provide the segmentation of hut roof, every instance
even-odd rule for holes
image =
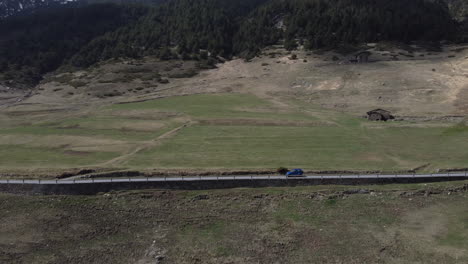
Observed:
[[[381,115],[387,119],[394,119],[394,117],[391,113],[391,112],[388,111],[383,109],[377,109],[367,112],[368,115],[375,114],[376,114],[376,113]]]

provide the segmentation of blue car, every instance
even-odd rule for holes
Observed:
[[[294,169],[292,170],[288,172],[287,172],[286,176],[289,177],[300,177],[304,175],[304,173],[302,169]]]

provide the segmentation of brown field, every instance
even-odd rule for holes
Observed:
[[[338,186],[244,189],[201,191],[166,191],[154,190],[119,192],[90,196],[21,196],[0,194],[0,263],[291,263],[464,263],[468,262],[467,191],[468,182],[453,182],[432,184],[347,187]]]

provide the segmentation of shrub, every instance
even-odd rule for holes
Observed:
[[[139,67],[127,67],[129,68],[124,68],[114,71],[114,73],[119,74],[128,74],[145,73],[149,73],[153,71],[149,68]]]
[[[103,94],[104,97],[110,97],[119,96],[123,95],[123,93],[116,91],[111,91],[113,92],[108,92]]]
[[[63,74],[53,77],[52,81],[58,82],[60,83],[67,84],[73,81],[73,75],[68,73],[64,73],[66,74]]]
[[[154,76],[150,75],[146,75],[140,78],[142,79],[140,80],[145,81],[150,81],[154,79]]]
[[[86,82],[78,80],[73,80],[75,81],[71,81],[70,84],[72,87],[77,88],[86,86],[87,84]]]
[[[208,52],[204,51],[201,51],[199,55],[199,59],[202,60],[207,60],[208,58]]]
[[[286,174],[289,170],[287,168],[283,167],[279,167],[277,170],[278,173],[282,175],[286,175]]]
[[[168,77],[171,78],[190,78],[196,76],[198,74],[195,70],[191,69],[192,70],[182,71],[178,72],[169,74]]]

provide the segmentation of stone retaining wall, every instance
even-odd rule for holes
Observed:
[[[44,195],[93,195],[106,192],[124,190],[159,189],[182,190],[199,190],[222,189],[248,187],[249,188],[274,187],[289,187],[300,186],[323,185],[362,185],[385,184],[394,184],[436,182],[449,181],[468,180],[468,177],[439,177],[435,178],[381,178],[341,179],[300,179],[242,180],[211,180],[189,181],[173,181],[151,182],[122,182],[100,183],[53,184],[0,184],[0,192],[19,194]]]

